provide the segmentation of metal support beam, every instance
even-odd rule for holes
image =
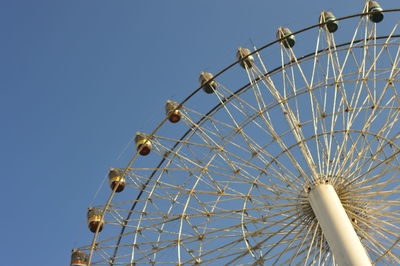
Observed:
[[[333,186],[329,184],[319,184],[313,187],[312,187],[308,197],[312,208],[322,230],[323,234],[327,241],[337,263],[341,266],[353,265],[366,266],[371,265],[369,257],[356,233],[350,220],[346,213],[344,208]]]

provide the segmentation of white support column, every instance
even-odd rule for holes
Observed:
[[[371,263],[367,253],[362,245],[342,204],[333,186],[329,184],[319,184],[314,186],[309,193],[309,201],[316,217],[322,229],[324,235],[335,258],[335,261],[341,266],[353,265],[366,266],[371,265]]]

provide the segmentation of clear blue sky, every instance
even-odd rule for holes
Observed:
[[[197,80],[199,71],[216,72],[232,62],[238,46],[262,45],[274,39],[277,26],[285,26],[295,30],[316,23],[321,9],[333,11],[337,17],[360,12],[365,1],[338,1],[206,0],[201,1],[175,0],[146,1],[126,0],[0,0],[0,114],[1,126],[0,137],[1,195],[1,264],[14,266],[31,265],[69,265],[70,249],[89,243],[92,236],[86,226],[86,211],[109,167],[124,167],[128,161],[116,159],[137,130],[150,132],[163,117],[165,99],[181,100],[199,85]],[[395,8],[398,0],[380,1],[384,8]]]

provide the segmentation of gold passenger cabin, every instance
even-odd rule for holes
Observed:
[[[138,151],[140,155],[145,156],[149,154],[151,152],[152,148],[151,140],[149,139],[148,135],[138,132],[136,134],[135,140],[137,151]]]
[[[70,266],[87,266],[88,264],[88,254],[78,249],[73,249],[72,252],[71,257],[71,261]]]
[[[88,226],[91,232],[96,233],[96,232],[98,228],[98,232],[101,232],[103,228],[104,224],[104,219],[102,219],[102,215],[103,213],[102,209],[94,207],[90,207],[89,209],[88,207],[87,218]]]
[[[180,121],[181,117],[181,112],[178,107],[179,107],[179,105],[178,103],[173,101],[167,100],[165,108],[166,108],[166,115],[171,123],[176,123]]]
[[[109,181],[111,189],[118,193],[123,191],[125,187],[126,181],[126,180],[123,175],[123,171],[119,170],[121,169],[111,168],[109,171],[108,178],[109,176]],[[116,190],[115,188],[116,186]]]

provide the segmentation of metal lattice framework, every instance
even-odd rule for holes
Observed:
[[[334,187],[372,263],[400,264],[400,164],[399,160],[400,106],[399,90],[400,34],[397,10],[385,10],[385,19],[381,24],[372,23],[364,13],[338,19],[341,28],[333,35],[318,24],[294,33],[299,43],[308,43],[309,54],[297,55],[306,48],[286,48],[278,40],[253,51],[254,67],[243,69],[235,62],[214,76],[218,85],[213,94],[205,95],[199,88],[179,104],[182,118],[179,124],[168,124],[166,118],[149,134],[153,148],[149,156],[139,158],[137,152],[124,170],[127,186],[122,193],[112,192],[107,202],[103,205],[105,224],[103,232],[95,234],[92,244],[81,248],[90,252],[91,265],[175,264],[275,264],[336,264],[334,258],[308,200],[308,191],[313,184],[328,183]],[[202,106],[190,107],[191,101],[200,102],[207,98],[208,103]]]

